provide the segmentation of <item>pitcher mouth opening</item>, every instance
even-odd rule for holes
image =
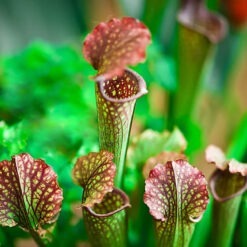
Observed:
[[[125,193],[119,189],[115,188],[114,188],[112,192],[108,192],[105,196],[102,202],[98,204],[94,204],[94,206],[93,207],[83,206],[83,209],[93,216],[100,218],[105,218],[115,214],[130,206],[129,199]]]
[[[98,85],[100,91],[103,97],[107,100],[111,102],[121,103],[122,102],[128,102],[136,99],[147,93],[146,84],[143,78],[137,73],[130,69],[125,69],[122,75],[120,76],[116,76],[110,79],[105,80],[104,76],[100,76],[96,77],[96,81]]]
[[[196,31],[206,36],[212,43],[216,43],[218,42],[225,37],[226,33],[227,33],[228,27],[227,23],[223,17],[213,12],[210,12],[204,5],[203,1],[199,1],[197,0],[195,1],[187,1],[189,2],[183,4],[181,10],[180,10],[177,18],[180,23],[188,28]]]
[[[232,174],[227,170],[224,171],[217,169],[212,175],[209,181],[209,184],[211,192],[215,200],[219,202],[224,202],[234,198],[235,197],[240,195],[246,191],[247,189],[247,177],[245,176],[241,176],[241,174],[240,173],[236,173]],[[238,178],[239,183],[241,182],[236,190],[236,191],[233,192],[229,194],[224,195],[219,193],[217,190],[217,179],[222,179],[220,178],[224,176],[229,176],[227,177],[233,176],[237,176]]]

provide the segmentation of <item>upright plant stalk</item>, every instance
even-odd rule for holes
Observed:
[[[247,123],[247,114],[245,114],[242,119],[238,127],[237,128],[237,133],[235,133],[234,137],[227,151],[228,157],[233,157],[240,160],[244,159],[247,149],[247,127],[246,129]],[[246,230],[247,218],[247,193],[246,191],[242,197],[241,206],[239,212],[240,218],[239,216],[239,221],[240,221],[238,226],[240,235],[239,240],[239,246],[247,246]]]
[[[240,230],[239,246],[247,246],[246,230],[247,218],[247,192],[245,192],[242,198],[242,200],[240,212],[241,218],[240,217],[240,222],[239,226]]]
[[[222,246],[227,247],[231,246],[240,206],[242,197],[242,193],[247,190],[247,164],[240,163],[233,159],[231,160],[227,160],[223,152],[218,148],[212,145],[207,148],[206,153],[206,158],[209,163],[215,164],[218,169],[215,171],[210,179],[210,183],[209,183],[212,194],[214,198],[213,205],[213,211],[212,238],[213,240],[211,244],[216,247],[217,246]]]
[[[181,121],[191,113],[192,106],[194,102],[199,83],[200,78],[204,63],[210,52],[212,45],[220,41],[224,36],[226,32],[226,23],[223,18],[208,11],[204,5],[203,0],[183,0],[178,16],[179,27],[178,31],[177,52],[178,88],[176,92],[173,96],[171,110],[172,117],[179,121]]]
[[[129,211],[130,218],[129,221],[129,240],[132,246],[150,246],[154,244],[154,236],[152,220],[148,216],[148,211],[146,207],[143,203],[144,183],[144,179],[146,179],[151,169],[158,163],[164,162],[164,160],[171,160],[177,158],[185,158],[185,156],[181,154],[186,148],[186,141],[181,132],[176,127],[173,132],[169,133],[167,130],[161,133],[151,130],[146,130],[139,135],[132,138],[128,150],[126,162],[126,167],[124,179],[124,187],[135,207],[132,207]]]
[[[202,220],[197,224],[196,224],[194,233],[193,234],[190,244],[190,247],[206,246],[208,239],[211,233],[212,221],[211,217],[212,215],[213,206],[212,205],[213,198],[211,196],[209,199],[209,204],[207,205],[207,209],[204,214]]]
[[[127,196],[120,190],[116,189],[106,195],[103,200],[100,204],[96,204],[92,207],[83,207],[83,215],[85,224],[91,244],[96,247],[126,247],[126,208],[129,207],[129,201]]]
[[[242,197],[241,193],[240,195],[234,197],[234,198],[223,201],[215,199],[213,203],[213,217],[212,232],[213,246],[226,246],[224,247],[232,246],[232,241],[237,220],[239,210]],[[232,194],[239,186],[239,180],[242,181],[241,175],[222,174],[224,177],[222,183],[222,187],[220,191],[216,191],[222,196],[226,196],[232,189]],[[226,185],[227,182],[227,187]]]
[[[115,178],[115,183],[117,186],[121,186],[124,165],[129,135],[133,114],[135,103],[137,98],[146,93],[147,93],[145,81],[136,73],[127,68],[122,76],[117,76],[110,80],[98,81],[96,87],[96,94],[98,114],[99,134],[100,150],[108,150],[114,154],[114,162],[117,166],[117,174]]]
[[[235,159],[242,160],[244,157],[247,150],[247,127],[246,129],[247,123],[247,113],[245,113],[241,120],[239,125],[237,127],[237,131],[234,136],[229,147],[228,146],[227,155],[229,157],[234,157]]]
[[[29,232],[32,237],[36,243],[39,247],[45,247],[46,245],[40,236],[36,231],[32,230],[29,231]]]
[[[126,68],[127,65],[133,65],[145,59],[145,48],[150,42],[150,34],[146,26],[136,19],[128,17],[120,19],[113,19],[107,22],[98,24],[86,38],[83,47],[83,52],[85,57],[98,72],[95,79],[96,83],[96,93],[98,113],[99,129],[99,135],[100,149],[111,151],[114,155],[114,161],[117,167],[117,174],[115,180],[115,186],[121,187],[124,163],[131,124],[136,99],[147,92],[144,80],[136,73]]]
[[[190,166],[186,160],[177,160],[175,161],[169,161],[165,164],[158,163],[150,172],[146,182],[145,188],[144,201],[149,208],[150,214],[155,218],[157,237],[157,243],[159,247],[175,247],[179,246],[188,247],[194,230],[195,221],[196,223],[200,220],[208,202],[208,194],[206,186],[207,183],[205,178],[199,170]]]
[[[77,161],[73,169],[73,176],[74,182],[83,187],[82,208],[83,216],[89,239],[92,245],[96,247],[110,247],[117,246],[124,247],[126,244],[126,214],[125,209],[130,206],[128,198],[124,192],[113,187],[114,183],[114,178],[116,171],[116,165],[112,162],[113,154],[107,151],[101,151],[97,153],[89,153],[88,155],[80,157]]]

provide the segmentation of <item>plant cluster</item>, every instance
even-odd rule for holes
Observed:
[[[238,155],[229,151],[226,155],[218,146],[210,145],[205,150],[205,160],[216,167],[208,182],[201,170],[190,164],[189,154],[194,147],[190,145],[191,135],[186,139],[178,127],[172,128],[176,124],[187,132],[193,124],[185,122],[190,107],[196,100],[196,89],[203,65],[213,45],[226,35],[227,25],[224,18],[208,11],[202,1],[183,1],[178,16],[179,25],[178,34],[178,78],[178,87],[171,87],[170,101],[173,107],[169,111],[171,117],[167,125],[172,127],[170,131],[159,132],[148,128],[129,140],[133,117],[137,99],[144,97],[148,92],[145,80],[139,73],[142,67],[127,68],[144,61],[146,57],[146,48],[151,42],[150,30],[140,21],[131,17],[115,18],[99,24],[86,37],[82,49],[85,60],[79,59],[72,50],[64,48],[53,50],[44,44],[34,45],[18,57],[5,59],[1,62],[7,68],[1,78],[15,78],[14,74],[19,73],[20,85],[13,86],[7,79],[2,79],[1,92],[3,100],[1,114],[5,121],[0,124],[1,155],[0,170],[0,225],[9,227],[18,226],[31,235],[38,246],[68,246],[73,235],[78,240],[88,240],[94,247],[159,246],[183,247],[190,246],[229,246],[233,243],[237,246],[244,246],[244,240],[233,241],[234,235],[243,236],[244,220],[240,219],[240,226],[237,226],[239,210],[246,218],[247,210],[246,192],[247,188],[247,165],[233,158],[243,159],[247,144]],[[13,246],[16,244],[7,238],[13,234],[5,228],[0,228],[0,245]],[[149,51],[152,57],[147,64],[155,64],[158,52],[154,45]],[[247,135],[245,127],[232,149],[237,148]],[[44,78],[52,83],[48,86],[41,79],[39,88],[32,82],[38,78]],[[27,75],[23,73],[23,57],[32,72]],[[22,102],[24,90],[27,86],[33,93]],[[185,63],[191,55],[196,59],[196,64]],[[73,210],[82,212],[82,216],[74,218]],[[45,153],[44,157],[35,160],[30,154],[38,157],[41,152]],[[94,84],[86,81],[88,76],[93,75]],[[46,66],[42,67],[44,61],[49,63],[49,72]],[[80,203],[72,205],[80,195]],[[54,148],[55,154],[49,151],[50,146]],[[81,79],[80,70],[86,71]],[[15,153],[10,162],[8,156]],[[61,102],[54,107],[53,101]],[[152,69],[147,72],[152,78]],[[246,127],[247,118],[242,121]],[[73,167],[66,166],[72,161]],[[12,98],[18,94],[20,98]],[[96,100],[96,108],[92,100]],[[27,120],[20,122],[18,118]],[[53,81],[60,81],[59,85]],[[93,70],[86,62],[92,65]]]

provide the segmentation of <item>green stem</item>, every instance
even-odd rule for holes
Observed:
[[[245,192],[245,194],[243,196],[242,203],[240,211],[240,225],[239,223],[240,231],[240,235],[239,239],[240,241],[239,246],[247,246],[246,228],[247,222],[247,192]]]
[[[45,247],[46,246],[39,234],[35,231],[31,229],[30,228],[29,232],[34,240],[37,244],[39,247]]]
[[[127,196],[120,190],[115,189],[106,195],[103,200],[100,204],[95,204],[92,208],[88,207],[83,207],[83,215],[88,235],[92,246],[97,247],[126,247],[126,208],[129,207],[129,201]]]
[[[131,202],[136,206],[131,208],[130,207],[129,214],[128,228],[129,244],[131,246],[150,246],[146,243],[150,242],[154,245],[155,238],[154,237],[153,221],[152,220],[149,216],[149,214],[148,210],[146,206],[143,202],[144,186],[144,179],[140,176],[139,176],[136,190],[132,193],[131,192],[130,198]],[[141,175],[141,170],[140,173]]]
[[[125,70],[124,75],[106,81],[102,80],[96,84],[96,95],[98,114],[99,137],[100,147],[101,150],[106,150],[114,154],[114,162],[117,167],[117,173],[115,179],[115,183],[116,187],[122,187],[122,179],[129,135],[133,116],[136,99],[146,93],[147,93],[145,81],[136,73],[131,70]]]
[[[182,121],[190,115],[191,111],[195,98],[200,79],[201,74],[204,63],[209,52],[211,46],[209,40],[203,35],[180,24],[179,27],[178,48],[177,55],[178,77],[178,88],[175,95],[172,103],[173,107],[172,117],[178,120]]]
[[[179,25],[178,30],[177,50],[176,54],[177,60],[178,88],[176,94],[171,97],[170,106],[171,111],[170,122],[171,120],[170,126],[175,123],[179,126],[183,126],[185,121],[191,114],[196,96],[197,91],[199,87],[201,74],[206,60],[210,53],[211,47],[221,39],[226,34],[226,24],[223,18],[208,11],[204,5],[204,1],[192,0],[183,0],[181,6],[178,16]]]
[[[230,145],[228,148],[227,155],[230,158],[234,158],[238,160],[242,160],[244,157],[246,153],[247,149],[247,114],[245,114],[242,119],[238,128],[237,127],[237,132],[236,132]]]
[[[200,220],[208,202],[208,192],[206,186],[207,183],[205,178],[199,170],[193,167],[184,160],[177,160],[175,161],[168,161],[164,166],[160,162],[150,171],[149,176],[145,183],[145,187],[144,202],[149,206],[150,212],[155,218],[157,238],[158,246],[175,247],[179,246],[188,247],[190,243],[196,222],[200,221]]]
[[[233,157],[240,160],[244,159],[246,154],[247,146],[247,115],[246,113],[243,117],[235,135],[228,149],[228,157]],[[246,230],[247,216],[247,192],[245,192],[243,196],[238,196],[242,198],[241,205],[239,212],[240,218],[239,216],[240,225],[239,223],[240,241],[239,246],[247,246]]]
[[[225,202],[220,202],[214,201],[213,210],[213,227],[212,232],[213,230],[212,239],[212,246],[219,247],[219,246],[230,247],[231,246],[235,228],[236,226],[237,218],[241,201],[242,196],[237,196],[235,198]]]
[[[213,207],[212,198],[211,196],[209,203],[201,221],[196,224],[194,233],[191,240],[190,245],[190,247],[206,246],[206,244],[210,235],[211,228],[212,226],[212,222],[211,218]]]
[[[239,195],[229,200],[224,202],[219,202],[214,199],[213,214],[213,228],[212,233],[214,246],[222,246],[226,247],[231,246],[232,240],[234,233],[241,202],[242,196],[243,195]],[[247,149],[247,130],[246,126],[247,122],[247,114],[243,118],[230,146],[229,147],[227,154],[228,157],[233,157],[237,159],[242,160],[244,156]],[[228,195],[236,192],[240,187],[239,183],[246,178],[239,176],[241,175],[225,173],[224,182],[220,181],[221,185],[220,191],[223,195],[227,193]],[[245,182],[243,181],[242,184]]]
[[[222,171],[217,169],[210,180],[210,185],[213,196],[214,196],[212,222],[213,220],[212,235],[211,233],[212,238],[211,245],[216,247],[217,246],[231,247],[232,243],[233,237],[237,221],[237,217],[239,212],[242,196],[243,191],[246,190],[246,177],[242,176],[238,173],[231,174],[228,170]]]
[[[162,222],[163,221],[156,221],[157,242],[159,247],[164,247],[162,246],[171,247],[175,247],[179,246],[188,247],[190,243],[194,229],[194,224],[192,223],[187,223],[180,221],[182,220],[177,220],[176,225],[175,227],[168,224],[172,224],[172,219],[170,219],[170,220]],[[172,232],[171,228],[173,228]]]

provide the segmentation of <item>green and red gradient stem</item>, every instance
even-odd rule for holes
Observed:
[[[181,159],[179,160],[169,161],[165,164],[161,164],[159,163],[150,171],[149,176],[146,180],[144,199],[145,204],[149,207],[150,214],[154,217],[156,226],[157,240],[157,245],[161,247],[165,246],[170,247],[174,247],[181,246],[188,247],[194,230],[194,226],[202,217],[204,211],[205,211],[208,201],[207,183],[205,177],[198,169],[191,166],[187,161]]]
[[[216,170],[211,178],[210,185],[214,197],[213,204],[212,229],[211,236],[213,240],[212,242],[213,246],[222,246],[227,247],[232,246],[233,238],[237,225],[237,219],[240,212],[242,217],[247,214],[247,208],[244,206],[241,207],[242,212],[240,211],[240,207],[243,196],[243,194],[247,189],[247,176],[239,173],[241,172],[232,173],[227,169],[225,170]],[[228,147],[227,157],[232,157],[239,160],[243,159],[247,149],[247,131],[246,127],[247,119],[246,114],[242,120],[230,146]],[[242,169],[246,169],[247,164],[242,164]],[[245,234],[241,234],[241,238],[246,238]],[[230,161],[224,161],[228,164]],[[243,225],[239,227],[246,228]],[[240,228],[240,232],[244,231]]]
[[[83,45],[83,54],[87,61],[97,70],[97,74],[95,78],[96,84],[96,94],[98,114],[99,130],[99,135],[100,149],[112,152],[114,156],[114,162],[117,167],[117,174],[115,180],[115,185],[120,188],[122,184],[122,177],[129,135],[133,114],[136,99],[147,93],[145,81],[134,71],[127,69],[127,65],[134,65],[145,60],[145,51],[146,47],[150,42],[150,33],[146,26],[137,19],[130,17],[124,17],[121,19],[114,18],[106,22],[99,23],[86,38]]]
[[[129,69],[126,69],[123,75],[114,77],[109,80],[98,81],[96,85],[96,95],[98,114],[99,137],[100,149],[103,150],[108,150],[114,154],[114,162],[117,167],[117,173],[115,179],[115,184],[118,188],[122,186],[122,179],[126,154],[130,131],[136,99],[148,92],[147,91],[145,82],[142,77],[135,72]]]
[[[89,239],[93,247],[125,247],[127,243],[126,220],[126,208],[130,206],[128,198],[125,193],[120,190],[115,188],[113,191],[106,194],[102,202],[91,207],[83,207],[83,216]]]
[[[234,137],[228,149],[227,153],[229,157],[233,157],[239,160],[244,160],[242,161],[247,162],[247,156],[246,158],[247,148],[247,127],[246,129],[247,123],[247,114],[245,114],[242,119],[239,126],[238,127]],[[240,205],[239,216],[239,223],[238,227],[240,228],[239,231],[240,235],[239,240],[239,246],[247,246],[246,230],[247,218],[247,192],[245,192],[242,196],[241,207]]]
[[[172,128],[174,123],[184,126],[184,119],[187,119],[191,115],[196,95],[199,88],[201,76],[203,70],[204,64],[210,53],[210,51],[214,44],[218,43],[226,34],[227,26],[225,20],[219,15],[208,11],[204,4],[204,0],[183,0],[178,15],[178,35],[176,56],[177,60],[178,87],[175,93],[171,95],[170,106],[170,118],[172,122],[170,124]]]
[[[212,240],[211,246],[217,247],[220,246],[228,247],[232,246],[233,235],[234,235],[238,215],[242,198],[242,193],[230,199],[223,201],[219,201],[216,199],[214,199],[213,204],[213,213],[212,217],[213,221],[212,228]],[[235,192],[239,186],[239,182],[242,181],[246,183],[240,175],[236,174],[231,174],[227,171],[230,174],[223,175],[222,180],[222,184],[223,188],[217,193],[221,193],[221,196],[228,196],[230,192],[235,193]]]
[[[39,247],[45,247],[47,246],[44,242],[43,240],[37,232],[33,230],[29,230],[29,232],[32,237],[36,243]]]
[[[114,178],[116,171],[116,167],[112,160],[113,160],[113,154],[107,151],[101,151],[97,153],[93,152],[79,158],[74,166],[72,174],[74,182],[83,188],[82,205],[83,218],[91,244],[96,247],[110,247],[116,246],[125,247],[127,237],[126,234],[126,214],[125,209],[130,206],[128,198],[124,192],[118,189],[114,188]]]

